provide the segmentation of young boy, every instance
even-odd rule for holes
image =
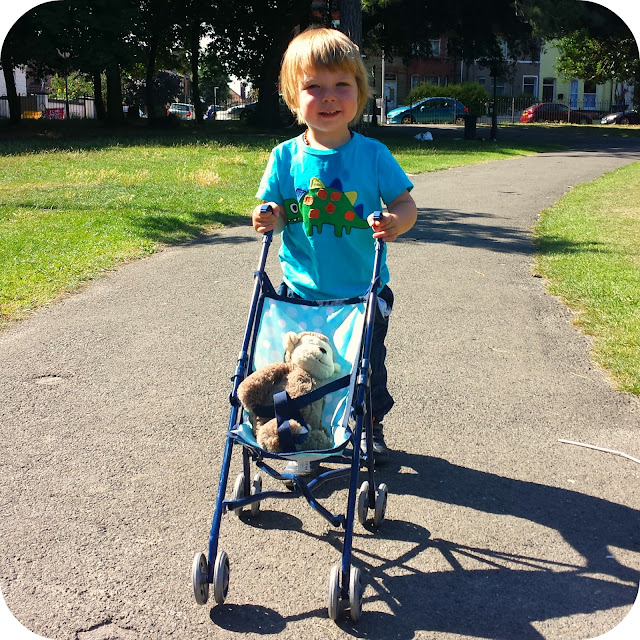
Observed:
[[[346,36],[335,29],[311,28],[293,38],[284,56],[280,78],[283,97],[300,124],[308,126],[303,134],[276,147],[272,152],[256,196],[271,205],[273,213],[261,213],[259,204],[253,212],[252,219],[255,231],[282,233],[282,244],[279,254],[284,280],[279,292],[288,296],[314,300],[346,299],[364,294],[370,282],[375,253],[374,237],[390,242],[413,227],[417,216],[416,206],[409,192],[414,187],[386,147],[379,142],[351,131],[348,126],[358,121],[370,95],[367,75],[358,47]],[[394,296],[387,284],[389,280],[385,247],[371,356],[372,366],[371,388],[374,425],[374,459],[377,465],[385,463],[389,457],[382,430],[382,419],[392,407],[393,400],[388,391],[384,341]],[[311,469],[289,463],[285,472],[306,475]],[[373,221],[371,213],[381,209],[381,200],[388,206],[381,221]]]

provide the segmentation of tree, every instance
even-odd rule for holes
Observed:
[[[59,3],[50,3],[35,8],[23,15],[10,29],[3,44],[0,59],[6,83],[11,124],[21,124],[21,105],[14,81],[13,68],[30,65],[37,73],[53,73],[57,71],[66,72],[66,61],[59,53],[68,51],[68,34],[64,34],[64,23]]]
[[[201,57],[199,72],[200,73],[199,84],[201,90],[201,94],[206,104],[226,104],[229,96],[229,90],[228,88],[229,78],[218,58],[216,51],[210,48],[206,48]]]
[[[249,79],[257,89],[259,97],[256,113],[257,122],[264,125],[277,125],[280,119],[279,108],[278,81],[281,59],[297,28],[304,28],[309,24],[311,4],[308,0],[273,0],[269,2],[262,0],[239,0],[232,2],[221,2],[217,4],[212,23],[213,27],[212,40],[208,48],[214,51],[230,75]]]
[[[640,61],[638,57],[638,48],[633,38],[590,38],[584,29],[573,33],[560,39],[558,43],[559,56],[555,68],[565,77],[589,80],[601,85],[608,81],[627,80],[637,74],[640,66]]]
[[[533,27],[535,33],[546,40],[557,40],[560,54],[556,68],[562,75],[602,83],[609,81],[626,81],[632,79],[637,87],[640,83],[640,64],[638,60],[638,46],[628,26],[614,13],[607,8],[591,2],[577,2],[573,0],[516,0],[517,9]],[[640,100],[639,92],[635,91],[635,99]]]
[[[358,47],[362,47],[362,5],[361,0],[342,0],[340,4],[340,30],[348,36]]]

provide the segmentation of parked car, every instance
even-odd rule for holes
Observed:
[[[640,124],[640,111],[639,107],[634,109],[626,110],[621,112],[611,113],[605,116],[601,120],[601,124],[621,124],[625,125],[632,124]]]
[[[447,97],[428,97],[417,102],[412,105],[405,105],[392,110],[387,115],[387,124],[439,123],[450,123],[463,124],[465,114],[468,114],[468,110],[458,99]]]
[[[167,115],[173,114],[179,118],[185,120],[195,120],[196,118],[195,109],[194,105],[190,104],[182,103],[174,103],[170,105],[167,111]]]
[[[227,110],[218,112],[215,118],[222,120],[239,120],[243,121],[250,117],[253,112],[257,109],[258,101],[236,105]],[[295,118],[281,97],[279,107],[280,118],[283,123],[289,125],[293,123]]]
[[[228,109],[217,112],[216,118],[222,120],[235,120],[244,119],[248,116],[250,112],[256,108],[258,102],[251,102],[244,104],[240,104],[233,106]]]
[[[226,107],[219,105],[209,105],[204,116],[205,119],[213,119],[216,117],[216,113],[221,111],[226,110]]]
[[[520,119],[520,123],[543,122],[567,122],[575,124],[591,124],[593,120],[599,118],[601,113],[594,111],[571,109],[566,105],[561,103],[538,103],[523,110]]]

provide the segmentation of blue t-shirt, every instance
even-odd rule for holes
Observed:
[[[381,202],[390,203],[404,191],[412,189],[413,185],[386,146],[376,140],[354,133],[350,141],[335,149],[319,150],[307,146],[302,135],[281,144],[273,150],[256,195],[259,199],[275,202],[285,208],[287,223],[282,234],[282,244],[279,254],[285,283],[296,293],[306,299],[318,300],[351,298],[365,293],[371,281],[375,252],[373,232],[366,220],[371,213],[382,208]],[[381,287],[389,281],[385,244],[381,274]]]

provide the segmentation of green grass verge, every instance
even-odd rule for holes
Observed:
[[[549,292],[558,296],[576,313],[576,324],[587,334],[593,336],[593,359],[609,372],[620,390],[640,395],[640,162],[607,174],[594,182],[577,186],[549,209],[543,212],[535,231],[535,240],[539,253],[536,265],[538,272],[547,279]]]
[[[55,299],[60,293],[74,290],[87,281],[125,261],[142,257],[165,245],[183,242],[224,225],[245,223],[256,202],[254,195],[272,146],[298,133],[296,129],[273,133],[250,130],[240,123],[213,123],[206,127],[183,126],[176,130],[149,130],[141,124],[110,131],[91,122],[43,123],[37,121],[15,130],[0,126],[0,327],[25,316],[32,310]],[[380,128],[381,137],[409,174],[545,151],[548,146],[455,140],[452,136],[424,143],[390,128]]]

